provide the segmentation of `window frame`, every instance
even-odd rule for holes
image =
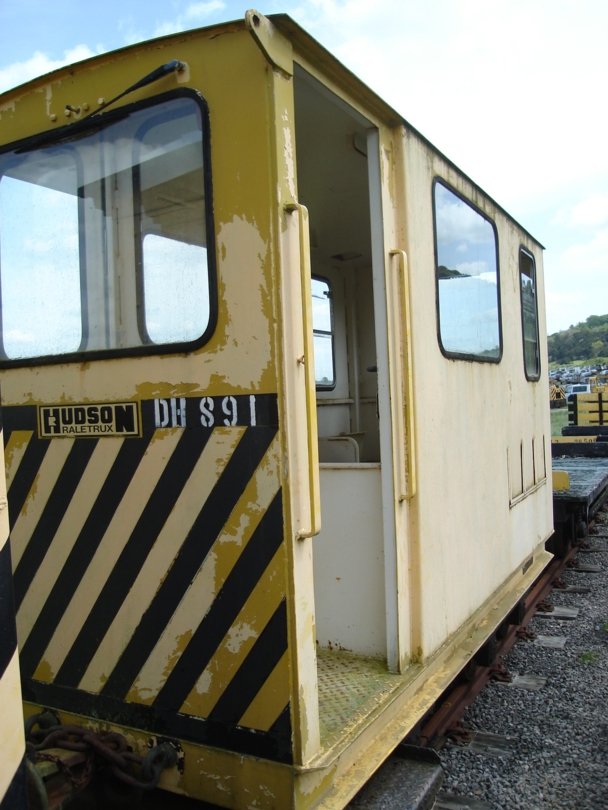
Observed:
[[[499,254],[499,238],[497,226],[493,219],[470,200],[452,186],[443,177],[435,176],[432,183],[431,192],[431,205],[433,221],[434,276],[435,292],[436,330],[438,344],[441,352],[445,358],[495,365],[502,361],[503,353],[502,305],[501,290],[501,278]],[[492,356],[451,350],[445,347],[442,337],[441,326],[441,317],[438,270],[439,266],[438,245],[438,230],[436,196],[436,189],[439,184],[457,198],[490,225],[494,236],[496,280],[496,292],[498,352],[496,356]]]
[[[130,314],[140,335],[141,345],[95,349],[84,348],[89,330],[84,259],[86,252],[86,237],[81,207],[83,202],[79,195],[78,201],[79,211],[78,233],[80,238],[81,276],[82,336],[81,347],[76,351],[63,354],[44,355],[22,358],[8,358],[3,351],[1,296],[0,301],[0,368],[23,367],[87,362],[101,359],[135,357],[145,355],[181,354],[194,352],[207,343],[215,331],[218,318],[218,294],[211,155],[211,130],[208,106],[203,96],[198,92],[189,88],[178,88],[169,92],[156,95],[88,117],[83,120],[6,144],[0,148],[0,156],[13,152],[30,152],[49,146],[61,147],[91,130],[107,127],[134,113],[180,98],[186,97],[194,101],[199,111],[201,126],[201,145],[203,172],[207,262],[206,271],[209,294],[209,317],[203,333],[193,341],[166,343],[151,342],[141,320],[143,280],[141,256],[142,248],[141,220],[139,206],[138,165],[131,168],[135,203],[138,208],[133,222],[134,260],[133,272],[137,294],[136,311]]]
[[[522,355],[525,377],[530,382],[535,382],[539,381],[541,374],[540,336],[539,329],[538,296],[536,261],[532,252],[523,245],[520,245],[518,251],[518,273],[521,323],[522,349]],[[535,340],[536,374],[531,374],[529,370],[526,352],[525,314],[524,307],[522,281],[522,257],[526,256],[530,261],[530,266],[532,271],[533,293],[534,291]]]

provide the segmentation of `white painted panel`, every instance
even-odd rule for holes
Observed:
[[[322,531],[314,540],[313,550],[317,641],[321,647],[331,646],[349,650],[365,655],[386,657],[386,632],[381,501],[381,473],[379,464],[341,465],[324,465],[320,466]]]

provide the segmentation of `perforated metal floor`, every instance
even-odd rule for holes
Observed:
[[[320,724],[322,746],[328,749],[345,733],[359,724],[387,699],[389,695],[403,683],[402,676],[387,672],[385,661],[357,656],[347,652],[334,650],[317,650]]]

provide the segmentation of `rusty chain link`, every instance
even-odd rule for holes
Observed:
[[[144,790],[151,790],[157,786],[163,770],[177,764],[177,750],[170,742],[163,742],[151,748],[144,757],[133,752],[124,736],[116,732],[106,731],[94,731],[74,725],[61,725],[51,712],[45,712],[29,719],[26,728],[28,757],[34,762],[45,759],[53,761],[72,781],[74,778],[57,753],[45,753],[50,749],[60,749],[82,753],[98,761],[92,765],[99,764],[107,768],[115,778],[129,786]]]

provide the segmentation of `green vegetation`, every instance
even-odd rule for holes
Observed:
[[[589,664],[594,664],[598,662],[599,658],[599,654],[594,651],[588,651],[582,654],[578,657],[582,663]]]
[[[558,332],[548,337],[548,349],[550,363],[560,365],[577,362],[607,363],[608,354],[608,315],[594,315],[588,317],[585,321],[573,326],[566,330]]]
[[[568,411],[566,407],[560,408],[552,408],[550,412],[551,418],[551,436],[562,436],[562,427],[568,424]]]

